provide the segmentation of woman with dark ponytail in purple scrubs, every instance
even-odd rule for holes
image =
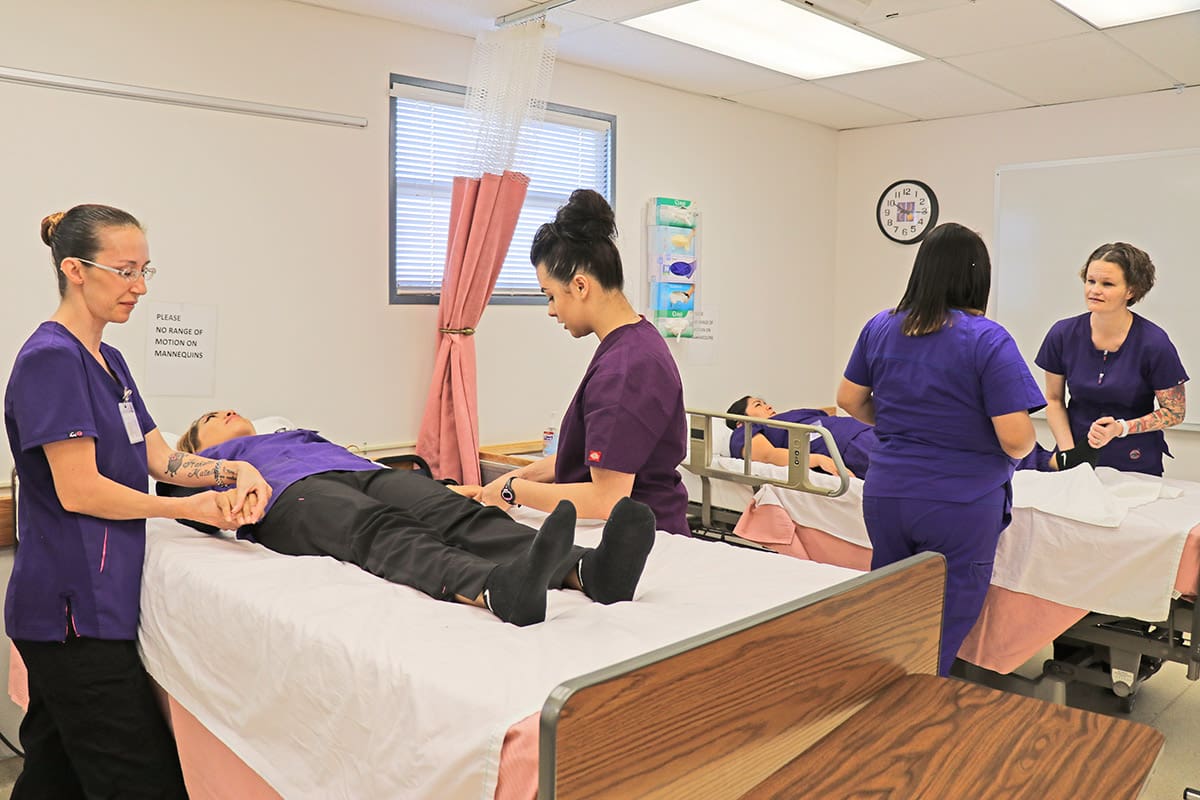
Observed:
[[[920,245],[904,296],[896,308],[879,313],[865,325],[855,345],[838,392],[838,404],[863,423],[874,424],[878,442],[863,489],[863,513],[873,548],[872,567],[877,568],[921,552],[939,552],[948,560],[939,672],[947,675],[960,646],[980,613],[990,579],[999,537],[1010,521],[1013,462],[1028,455],[1037,442],[1029,414],[1046,403],[1008,331],[984,316],[990,289],[990,258],[979,235],[954,222],[936,226]]]
[[[5,604],[6,629],[27,667],[29,704],[19,732],[26,758],[11,797],[23,800],[90,798],[186,798],[177,752],[136,651],[147,517],[186,518],[225,527],[258,522],[271,490],[253,466],[237,461],[216,461],[171,450],[154,424],[121,353],[101,340],[106,324],[127,322],[155,272],[143,230],[134,216],[109,206],[81,205],[42,220],[42,240],[49,245],[61,299],[58,309],[22,346],[11,371],[4,402],[5,426],[19,479],[17,549]],[[206,492],[182,499],[149,496],[147,475],[197,487],[237,486],[233,492]]]

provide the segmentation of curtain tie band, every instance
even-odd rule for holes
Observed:
[[[467,327],[465,328],[438,328],[439,332],[449,334],[474,335],[476,331],[475,328]]]

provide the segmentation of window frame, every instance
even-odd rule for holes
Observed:
[[[396,105],[395,86],[400,85],[413,88],[415,94],[438,92],[466,97],[466,86],[393,73],[389,77],[389,134],[388,141],[389,167],[388,171],[389,181],[388,199],[389,219],[388,273],[389,293],[389,305],[435,305],[440,303],[441,290],[425,293],[398,291],[395,259],[397,234],[396,213]],[[615,115],[572,106],[547,102],[546,109],[548,114],[597,120],[607,124],[608,130],[608,201],[615,211],[616,181],[616,156],[617,128]],[[546,298],[540,292],[525,294],[492,294],[488,301],[488,305],[543,305]]]

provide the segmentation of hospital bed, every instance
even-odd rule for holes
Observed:
[[[944,561],[930,554],[869,574],[659,533],[636,602],[600,607],[571,592],[552,592],[547,624],[520,628],[504,625],[479,609],[441,602],[327,558],[282,556],[248,542],[205,536],[168,520],[150,522],[139,643],[147,669],[163,690],[193,800],[303,798],[555,799],[804,796],[798,788],[827,778],[830,750],[863,773],[840,789],[893,787],[893,796],[911,796],[920,786],[937,796],[983,796],[981,780],[1021,786],[1039,796],[1137,797],[1163,744],[1161,735],[1145,726],[1035,702],[1016,707],[991,690],[935,678]],[[902,765],[865,757],[863,747],[892,747],[870,736],[902,730],[899,720],[914,728]],[[959,737],[919,737],[920,730],[948,728],[976,738],[977,747],[953,748]],[[1029,759],[979,758],[980,748],[998,754],[1018,747],[1030,751]],[[583,544],[597,541],[597,526],[583,524],[576,536]],[[1093,732],[1082,745],[1058,734],[1082,728]],[[978,732],[1004,730],[999,748]],[[9,692],[20,695],[20,676],[14,669]]]
[[[972,678],[1064,703],[1066,683],[1082,681],[1111,688],[1130,709],[1139,686],[1160,659],[1186,664],[1189,679],[1200,679],[1200,616],[1193,611],[1200,570],[1200,484],[1168,480],[1160,483],[1181,494],[1133,508],[1117,528],[1069,520],[1033,507],[1015,507],[1013,523],[1001,538],[993,579],[982,614],[959,653]],[[735,482],[723,490],[730,507],[725,519],[736,518],[735,535],[798,557],[865,569],[870,565],[870,545],[861,516],[861,480],[853,479],[847,492],[834,500],[784,489],[765,481],[757,491],[744,484],[745,462],[717,455],[708,470],[711,481],[721,472],[730,471]],[[1059,636],[1074,649],[1069,657],[1046,663],[1040,676],[1029,682],[1012,672]],[[1017,504],[1022,502],[1022,481],[1074,481],[1090,473],[1071,471],[1062,474],[1018,473]],[[1157,483],[1154,479],[1099,469],[1093,476],[1099,481]],[[782,478],[779,468],[756,463],[749,469],[766,477]],[[686,463],[680,473],[692,488],[699,488]],[[705,504],[704,496],[694,489],[692,496]]]

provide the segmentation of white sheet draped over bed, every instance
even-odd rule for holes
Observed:
[[[166,520],[150,524],[143,593],[140,638],[147,670],[167,691],[286,798],[358,799],[376,797],[490,800],[494,791],[500,747],[508,726],[538,710],[557,683],[777,605],[853,576],[854,571],[660,533],[635,602],[600,607],[574,592],[552,591],[547,623],[522,629],[505,624],[480,609],[435,601],[413,589],[388,583],[330,558],[280,556],[251,543],[213,539]],[[598,528],[592,525],[576,534],[581,545],[598,541]],[[535,524],[539,515],[523,512]]]
[[[1200,484],[1103,469],[1078,468],[1062,473],[1023,471],[1015,475],[1013,521],[1000,538],[991,583],[1067,606],[1152,621],[1162,619],[1168,612],[1176,574],[1189,531],[1200,522]],[[861,511],[863,480],[855,478],[846,493],[837,499],[764,485],[752,498],[759,505],[780,505],[795,524],[820,530],[854,544],[871,548]],[[756,462],[752,467],[755,475],[787,479],[785,468]],[[714,466],[740,473],[744,461],[716,456]],[[693,500],[697,500],[699,479],[684,470]],[[837,480],[813,472],[813,480]]]

